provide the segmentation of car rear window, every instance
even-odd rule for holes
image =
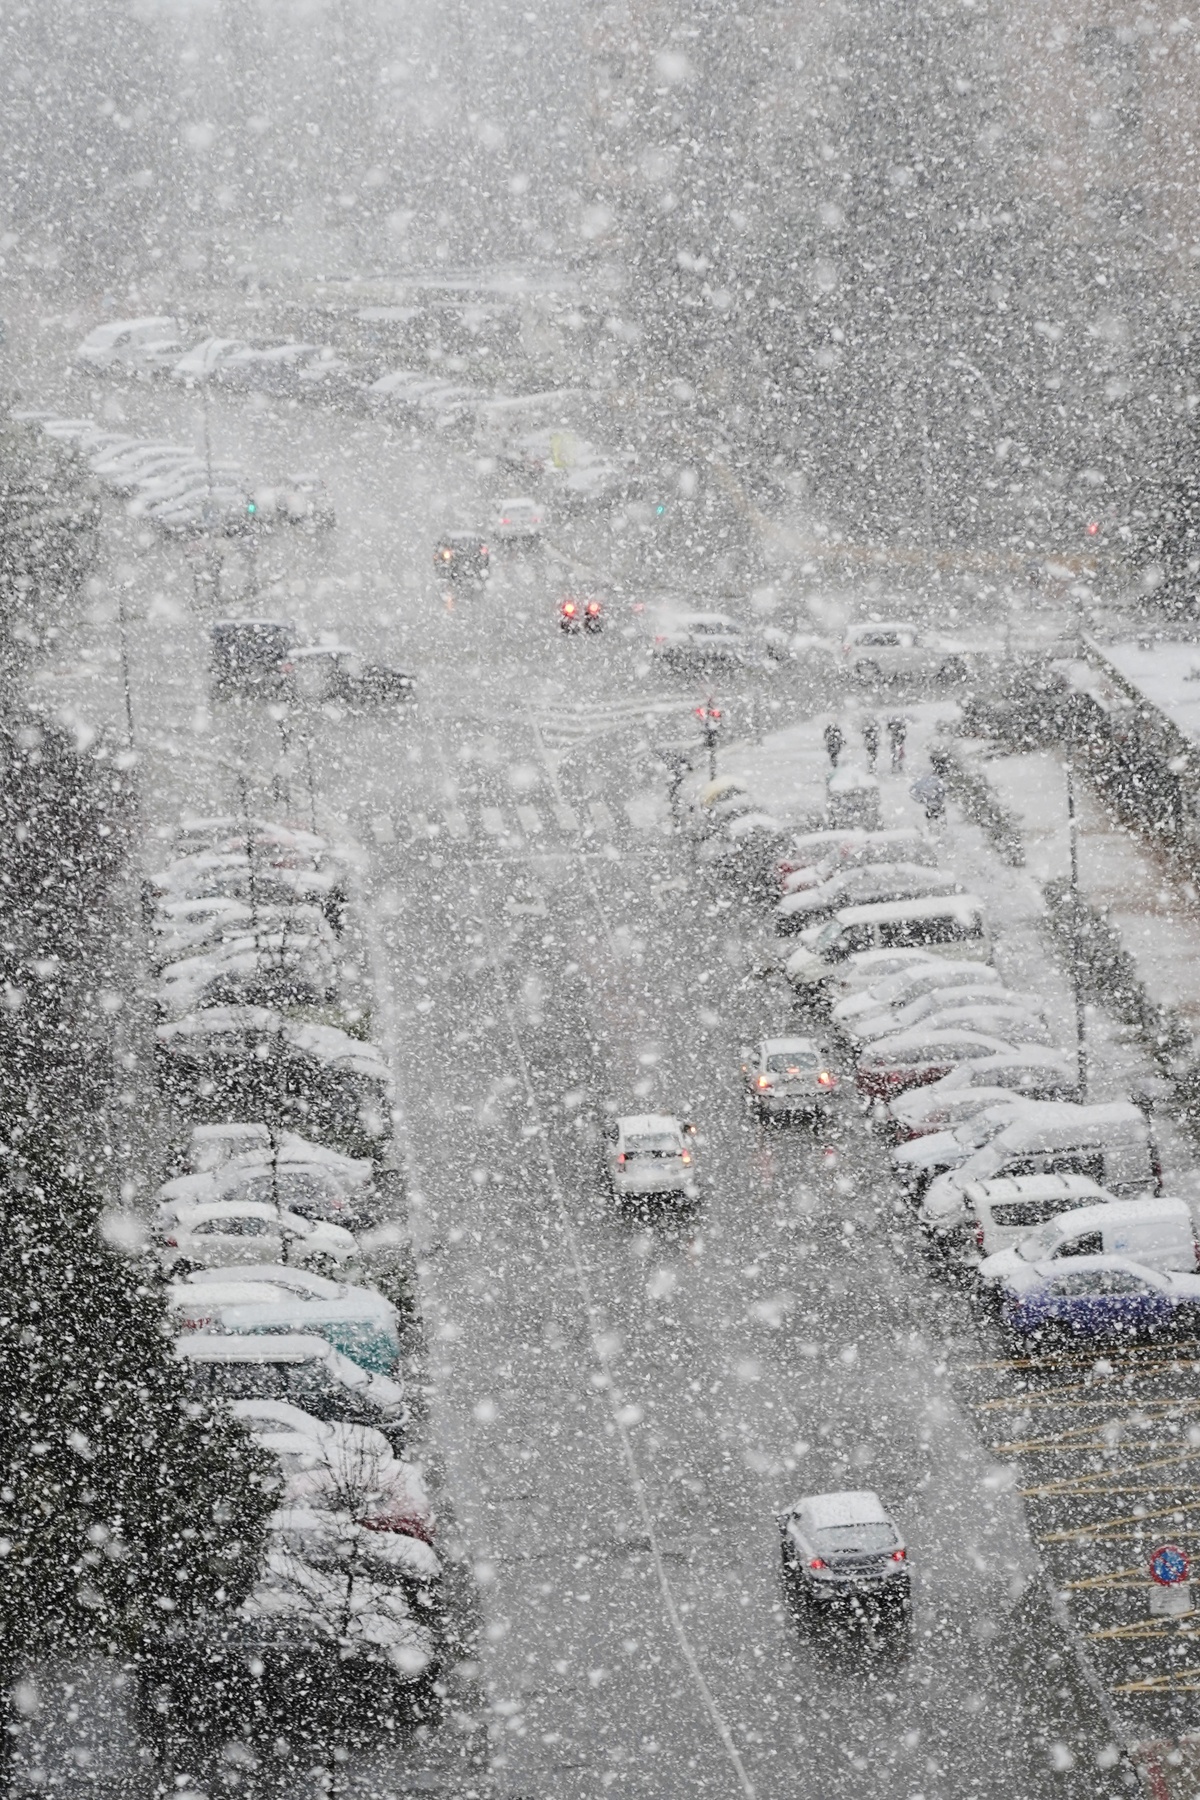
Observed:
[[[1069,1209],[1075,1204],[1093,1204],[1096,1196],[1088,1195],[1078,1202],[1062,1198],[1026,1199],[996,1203],[991,1206],[992,1222],[998,1226],[1009,1228],[1041,1226]]]
[[[787,1053],[771,1053],[766,1060],[766,1070],[772,1073],[797,1073],[815,1068],[819,1059],[814,1052],[805,1050]]]
[[[625,1138],[624,1148],[626,1155],[660,1156],[678,1154],[681,1146],[678,1137],[671,1133],[664,1132],[652,1134],[645,1134]]]
[[[814,1529],[811,1534],[815,1548],[829,1554],[844,1552],[876,1553],[891,1550],[897,1542],[895,1530],[887,1521],[874,1521],[863,1523],[850,1523]]]

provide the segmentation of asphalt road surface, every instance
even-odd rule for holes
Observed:
[[[755,918],[700,870],[671,820],[656,746],[684,735],[706,684],[661,674],[648,663],[644,618],[620,602],[600,640],[561,639],[554,625],[554,553],[505,554],[486,593],[451,597],[433,579],[430,541],[441,523],[484,512],[497,479],[452,447],[390,436],[380,425],[212,398],[214,452],[314,468],[328,480],[340,519],[327,539],[278,538],[260,557],[259,590],[222,606],[291,615],[422,672],[418,708],[297,719],[281,775],[277,723],[206,703],[203,608],[181,552],[114,523],[110,567],[92,619],[97,667],[112,653],[114,583],[129,597],[134,698],[151,819],[230,801],[231,758],[250,754],[256,783],[303,811],[297,744],[305,745],[320,829],[350,829],[366,846],[365,898],[378,982],[377,1032],[397,1071],[430,1351],[430,1434],[481,1596],[477,1655],[455,1674],[441,1740],[413,1753],[445,1791],[462,1792],[483,1735],[491,1792],[547,1800],[732,1796],[1044,1796],[1109,1791],[1093,1760],[1104,1738],[1074,1745],[1075,1771],[1058,1745],[1064,1645],[1020,1643],[1012,1609],[1037,1564],[1019,1503],[954,1401],[945,1362],[977,1329],[897,1216],[881,1153],[848,1096],[831,1131],[762,1130],[742,1111],[737,1050],[745,1037],[792,1023],[783,995],[750,974]],[[876,1487],[907,1533],[916,1600],[910,1648],[807,1638],[783,1603],[775,1509],[806,1490]],[[698,1123],[701,1199],[633,1217],[614,1207],[601,1176],[599,1124],[606,1109],[675,1111]],[[156,388],[100,394],[150,430],[195,431],[197,402]],[[792,717],[792,677],[745,672],[720,697],[744,718]],[[87,693],[87,657],[63,685],[74,705]],[[379,1792],[404,1785],[394,1767],[372,1777]],[[603,557],[604,520],[590,528],[594,556]]]

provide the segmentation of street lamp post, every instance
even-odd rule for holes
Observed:
[[[1077,1054],[1078,1082],[1081,1101],[1086,1101],[1088,1081],[1085,1008],[1083,987],[1078,842],[1078,826],[1075,795],[1074,756],[1069,754],[1066,764],[1066,785],[1069,849],[1071,929],[1072,981],[1074,1001]]]

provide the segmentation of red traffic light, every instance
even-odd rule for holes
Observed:
[[[1092,520],[1088,522],[1086,528],[1087,535],[1090,537],[1095,537],[1099,535],[1101,530],[1100,522]]]

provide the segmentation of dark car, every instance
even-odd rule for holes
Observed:
[[[874,1491],[846,1491],[804,1497],[780,1514],[783,1572],[792,1596],[810,1617],[829,1614],[838,1603],[872,1610],[906,1622],[910,1607],[910,1583],[906,1546]]]
[[[435,547],[433,559],[436,571],[451,582],[482,582],[488,575],[490,555],[488,544],[477,533],[456,531],[442,534]]]
[[[405,702],[416,699],[416,675],[390,665],[368,662],[350,647],[335,644],[304,647],[292,656],[292,682],[298,694],[316,701],[339,701],[351,704]]]
[[[290,621],[246,618],[217,620],[210,628],[212,682],[214,697],[226,698],[238,695],[271,695],[286,687],[291,675],[291,659],[297,643],[297,627]]]

